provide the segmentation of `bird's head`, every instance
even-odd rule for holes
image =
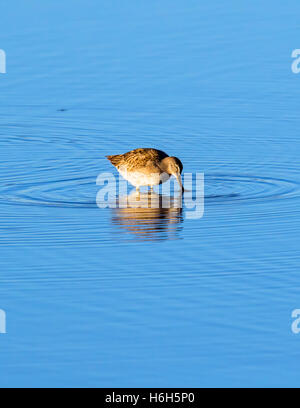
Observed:
[[[161,167],[163,171],[170,175],[171,175],[175,176],[177,180],[182,191],[183,193],[184,189],[182,183],[181,172],[182,174],[183,167],[182,162],[176,157],[167,157],[161,161]]]

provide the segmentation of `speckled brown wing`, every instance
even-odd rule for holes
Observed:
[[[136,169],[144,168],[150,165],[152,166],[158,164],[160,161],[169,156],[164,152],[156,149],[150,148],[139,148],[120,155],[116,155],[106,156],[111,163],[117,168],[124,167],[129,171]]]

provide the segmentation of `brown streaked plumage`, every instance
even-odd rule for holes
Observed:
[[[115,166],[121,175],[139,190],[140,186],[150,186],[151,188],[168,180],[171,175],[174,175],[177,179],[181,189],[183,192],[183,188],[181,178],[181,174],[183,167],[181,162],[178,158],[169,156],[163,151],[151,148],[139,148],[123,154],[106,156],[111,163]]]

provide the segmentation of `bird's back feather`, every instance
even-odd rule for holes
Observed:
[[[150,148],[138,148],[123,154],[117,155],[112,155],[106,156],[109,161],[117,168],[122,167],[126,167],[128,170],[141,168],[147,166],[150,162],[151,164],[158,163],[162,160],[169,156],[165,152],[156,149]]]

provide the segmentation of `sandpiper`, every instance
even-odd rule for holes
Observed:
[[[106,156],[109,161],[114,165],[122,176],[133,185],[135,186],[138,192],[141,186],[148,186],[152,189],[154,185],[160,184],[168,180],[172,174],[175,176],[183,193],[184,189],[182,183],[181,175],[183,168],[181,161],[177,158],[168,156],[165,152],[151,148],[138,148],[123,154]]]

